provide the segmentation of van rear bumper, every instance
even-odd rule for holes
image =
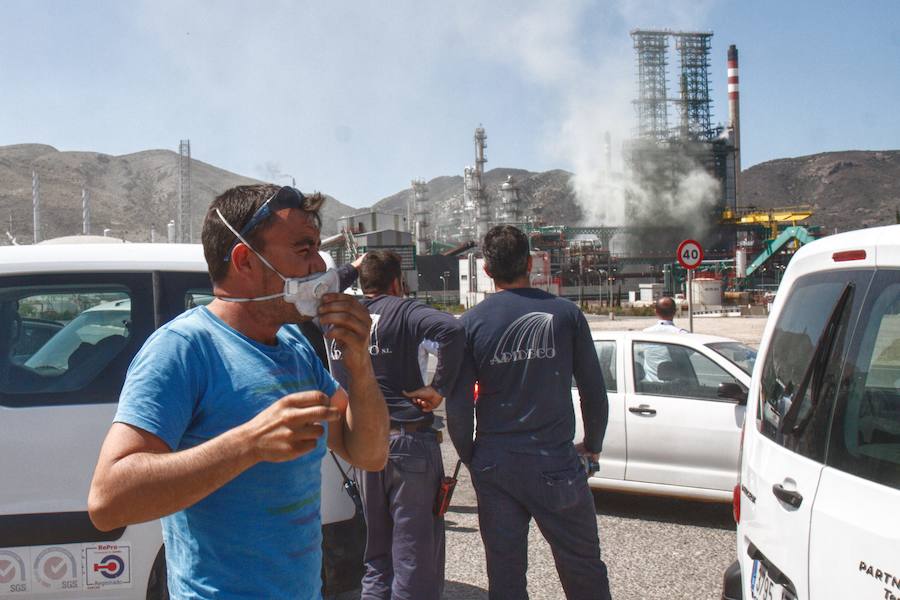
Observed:
[[[742,600],[742,583],[740,567],[738,561],[734,561],[725,571],[723,578],[723,588],[721,600]]]

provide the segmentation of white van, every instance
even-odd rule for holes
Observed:
[[[127,367],[150,333],[188,308],[211,301],[210,283],[200,245],[152,244],[75,244],[0,247],[0,500],[0,598],[39,594],[44,598],[77,598],[158,599],[167,597],[161,532],[158,520],[102,533],[94,527],[87,514],[87,493],[100,446],[110,426]],[[343,480],[332,459],[323,460],[322,518],[329,541],[328,528],[344,526],[354,516],[355,506],[343,490]],[[330,582],[332,591],[340,591],[341,582]]]
[[[788,266],[762,339],[750,389],[744,431],[740,480],[734,494],[738,562],[726,572],[723,598],[796,599],[900,599],[900,422],[900,225],[845,233],[819,240],[799,250]]]

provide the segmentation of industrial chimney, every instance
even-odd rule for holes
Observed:
[[[740,194],[740,178],[741,174],[740,151],[740,137],[739,92],[738,53],[736,45],[730,45],[727,54],[728,91],[729,107],[729,127],[731,131],[734,147],[734,174],[735,204],[739,206]]]

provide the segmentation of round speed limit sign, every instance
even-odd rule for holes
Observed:
[[[689,239],[682,242],[677,249],[677,259],[681,266],[688,270],[696,269],[701,263],[704,257],[702,248],[698,242],[694,240]]]

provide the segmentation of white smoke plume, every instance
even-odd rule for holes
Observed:
[[[519,70],[522,76],[558,93],[561,108],[558,130],[548,132],[547,150],[551,158],[570,164],[575,174],[571,184],[585,215],[585,224],[622,225],[642,224],[655,225],[682,223],[687,226],[699,223],[698,214],[706,215],[718,196],[718,182],[698,164],[690,163],[687,157],[679,161],[680,178],[673,185],[670,176],[664,186],[652,176],[663,168],[645,164],[639,171],[626,169],[622,156],[623,143],[635,135],[637,120],[632,101],[637,94],[635,57],[629,30],[637,28],[703,29],[704,19],[712,3],[677,0],[665,3],[636,0],[598,3],[570,0],[552,3],[532,3],[519,7],[515,16],[503,15],[504,26],[498,34],[471,41],[482,52]],[[584,37],[575,34],[584,28],[591,28],[595,43],[586,48],[577,42]],[[606,133],[612,138],[612,169],[607,168]],[[677,68],[674,48],[670,48],[671,69]],[[461,16],[461,25],[468,28],[476,24]],[[491,21],[490,16],[480,12],[478,19]]]

